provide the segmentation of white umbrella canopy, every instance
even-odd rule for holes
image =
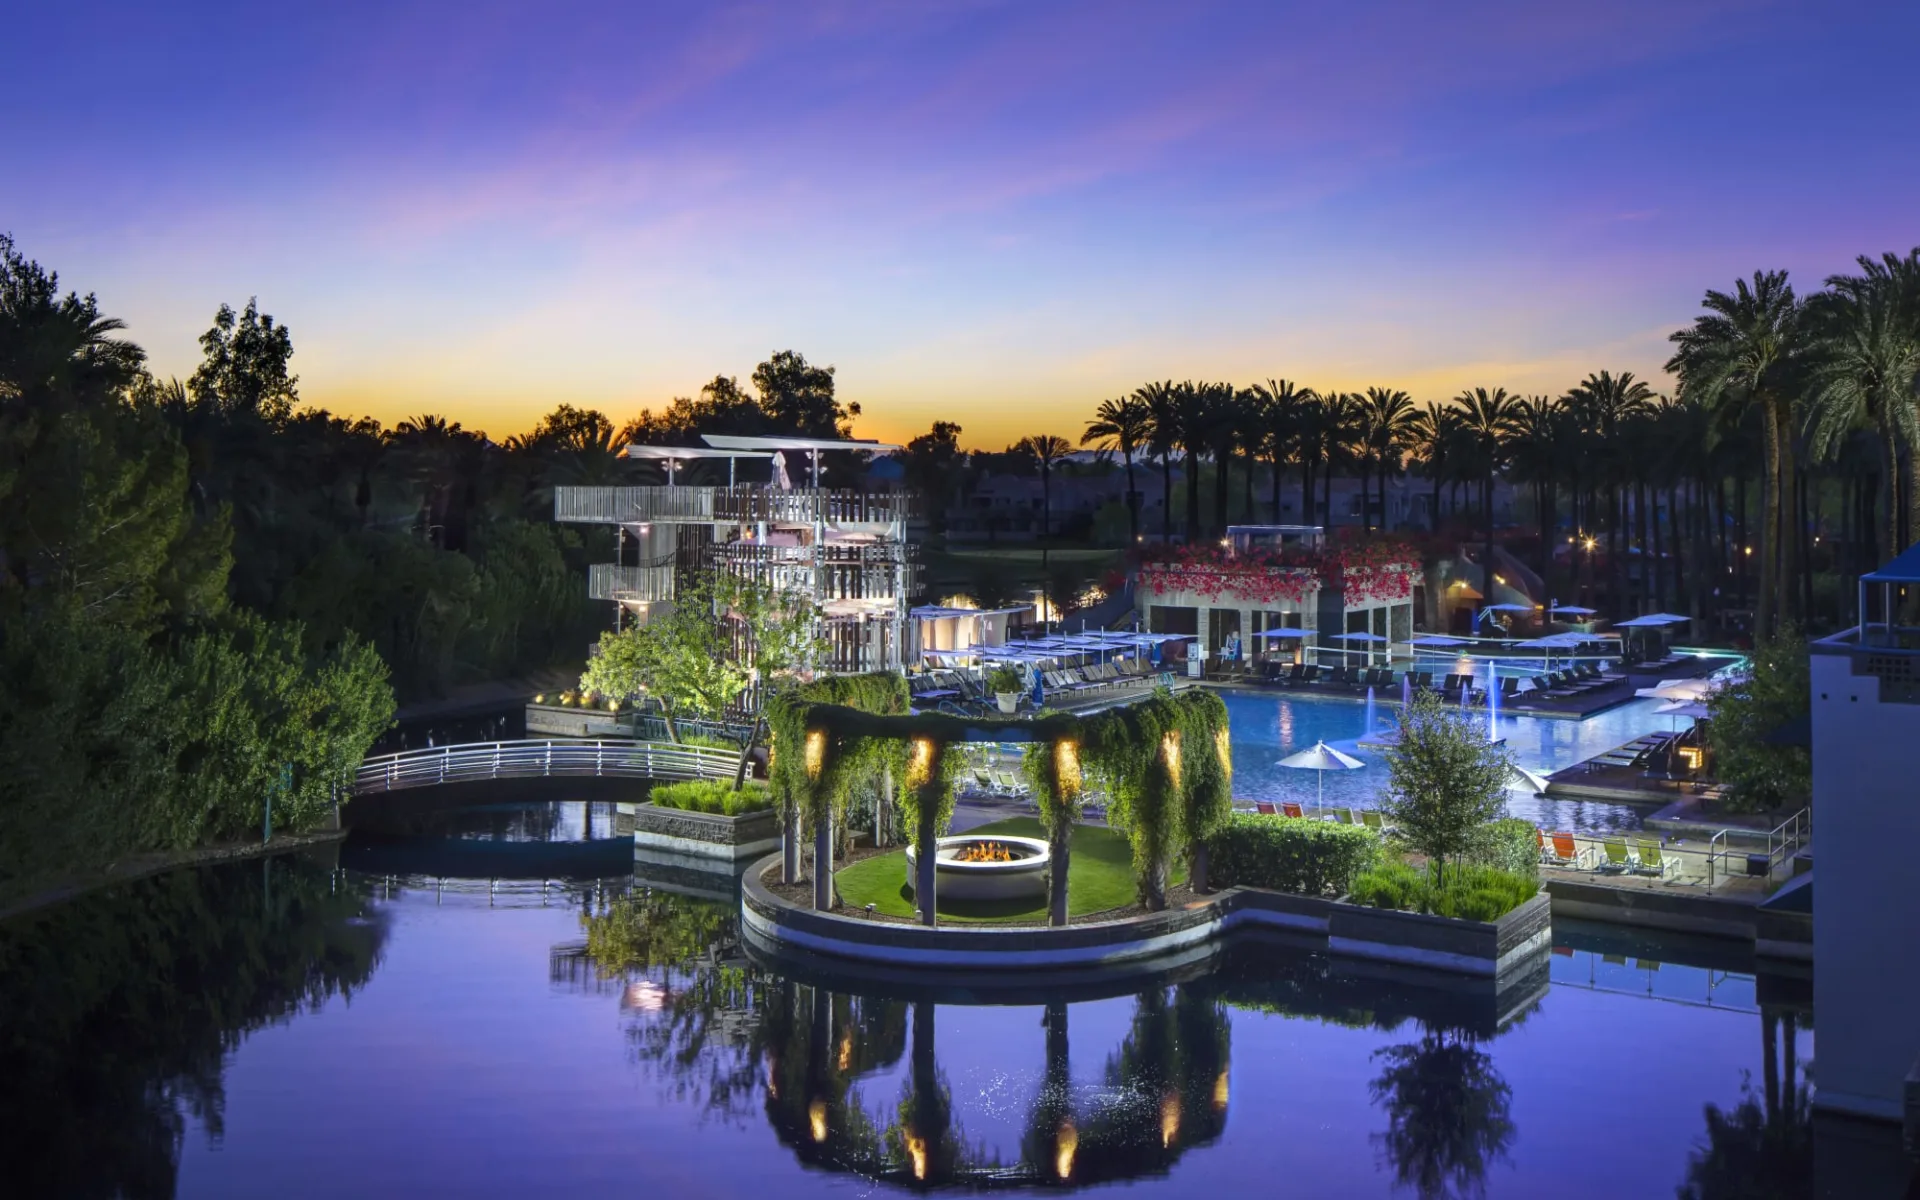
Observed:
[[[1663,715],[1683,716],[1695,719],[1703,719],[1709,716],[1710,712],[1706,705],[1697,701],[1670,701],[1654,711],[1658,714]]]
[[[1295,753],[1279,760],[1280,766],[1296,769],[1308,769],[1316,772],[1319,799],[1324,799],[1324,772],[1330,770],[1350,770],[1363,768],[1366,764],[1361,760],[1330,747],[1321,741],[1310,748]]]
[[[1663,680],[1656,687],[1636,689],[1635,696],[1640,697],[1683,702],[1704,700],[1714,689],[1714,684],[1709,679],[1692,679]]]
[[[1526,786],[1536,794],[1544,794],[1549,782],[1544,776],[1516,764],[1509,764],[1512,778],[1511,786]]]

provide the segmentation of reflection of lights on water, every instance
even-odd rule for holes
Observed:
[[[815,1098],[809,1106],[809,1117],[812,1138],[816,1143],[825,1142],[828,1133],[827,1118],[827,1108],[824,1099]]]
[[[1179,1102],[1176,1094],[1170,1091],[1163,1095],[1161,1103],[1161,1134],[1164,1148],[1170,1148],[1179,1132],[1180,1120]]]
[[[844,1034],[839,1045],[837,1060],[837,1068],[841,1073],[849,1070],[851,1062],[852,1046],[851,1034]]]
[[[1059,1179],[1064,1180],[1068,1179],[1071,1173],[1077,1148],[1077,1131],[1071,1121],[1063,1120],[1058,1128],[1055,1164],[1056,1174]]]
[[[657,982],[650,980],[638,980],[628,985],[622,997],[621,1007],[631,1011],[654,1012],[663,1010],[669,998],[667,990]]]
[[[1229,1076],[1226,1069],[1222,1069],[1215,1081],[1212,1100],[1213,1106],[1216,1113],[1224,1113],[1228,1106],[1229,1098]]]
[[[766,1062],[766,1076],[765,1085],[768,1098],[776,1100],[779,1098],[779,1088],[777,1078],[777,1059],[770,1053]]]
[[[911,1160],[913,1173],[916,1179],[923,1181],[927,1178],[928,1168],[927,1146],[925,1140],[909,1132],[906,1138],[906,1147]]]

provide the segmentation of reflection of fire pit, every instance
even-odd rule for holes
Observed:
[[[936,895],[942,900],[1042,899],[1046,897],[1051,857],[1046,843],[1038,839],[1002,836],[961,836],[938,839],[936,857]],[[908,891],[915,887],[917,871],[917,846],[906,850]]]

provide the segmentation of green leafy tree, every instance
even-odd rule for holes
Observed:
[[[1784,724],[1806,719],[1810,712],[1810,681],[1808,653],[1804,639],[1790,629],[1757,645],[1749,674],[1709,696],[1706,737],[1716,778],[1728,787],[1727,805],[1739,811],[1766,811],[1807,804],[1811,791],[1811,752],[1804,746],[1772,744],[1769,737]]]
[[[223,303],[216,313],[213,326],[199,339],[205,358],[187,384],[196,403],[229,417],[252,415],[274,426],[286,422],[299,400],[296,377],[288,371],[293,348],[289,329],[258,309],[257,298],[250,298],[243,312],[237,315]]]
[[[906,485],[920,494],[926,504],[926,514],[932,529],[945,533],[947,508],[958,491],[967,456],[957,443],[962,427],[954,422],[936,421],[928,432],[910,440],[905,447],[903,474]]]
[[[802,354],[790,349],[774,353],[757,367],[750,378],[759,395],[759,406],[775,432],[826,439],[850,436],[852,419],[860,414],[859,404],[840,404],[835,395],[834,368],[810,365]]]
[[[1416,696],[1412,705],[1402,711],[1399,741],[1386,752],[1390,779],[1380,807],[1399,828],[1401,838],[1431,861],[1435,882],[1442,883],[1447,866],[1483,848],[1487,825],[1504,814],[1505,792],[1513,771],[1510,753],[1502,746],[1489,742],[1477,721],[1428,693]]]

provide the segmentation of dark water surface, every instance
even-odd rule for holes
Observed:
[[[1405,975],[1380,978],[1273,941],[1249,939],[1175,975],[1067,994],[1008,997],[983,976],[966,993],[871,985],[803,965],[772,968],[742,952],[729,906],[647,887],[644,879],[445,878],[425,869],[450,840],[529,848],[589,844],[583,806],[541,806],[522,814],[468,815],[435,836],[359,838],[343,852],[185,871],[120,887],[0,929],[0,1194],[12,1196],[864,1196],[922,1190],[1113,1188],[1151,1196],[1628,1196],[1806,1195],[1811,1165],[1802,1073],[1814,1040],[1799,984],[1754,977],[1751,964],[1565,929],[1547,972],[1497,1000]]]

